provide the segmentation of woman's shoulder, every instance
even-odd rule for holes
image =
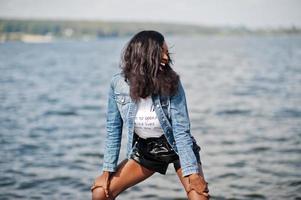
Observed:
[[[122,72],[118,72],[118,73],[113,74],[111,78],[111,81],[116,81],[121,78],[123,77]]]
[[[121,72],[120,72],[113,74],[111,78],[110,82],[113,86],[117,84],[115,83],[117,83],[122,80],[124,79],[124,77]]]
[[[175,93],[174,94],[169,97],[171,98],[177,98],[177,97],[185,95],[185,90],[182,82],[180,78],[179,78],[177,83],[176,86],[177,84],[177,89]]]
[[[128,87],[128,85],[126,81],[125,82],[125,78],[121,72],[117,72],[119,73],[116,73],[112,76],[111,81],[111,86],[115,89],[122,89],[122,90]]]

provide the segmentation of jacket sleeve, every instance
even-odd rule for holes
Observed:
[[[116,103],[114,92],[114,79],[112,79],[110,86],[107,106],[106,123],[107,123],[106,127],[107,135],[106,133],[105,144],[104,154],[103,165],[102,170],[105,171],[115,172],[116,170],[117,164],[119,157],[120,150],[121,144],[121,139],[123,123],[121,116]]]
[[[199,173],[199,168],[197,160],[193,150],[193,141],[191,137],[190,128],[190,121],[187,106],[185,94],[181,81],[179,81],[177,93],[171,97],[170,102],[171,100],[170,108],[171,120],[173,132],[176,144],[178,150],[183,177],[184,177],[193,173]]]

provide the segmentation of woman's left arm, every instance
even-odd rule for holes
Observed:
[[[179,80],[178,90],[177,94],[171,97],[170,102],[171,100],[170,109],[172,126],[177,148],[179,153],[180,162],[182,170],[183,177],[188,177],[190,190],[196,190],[197,192],[206,196],[209,198],[210,197],[209,193],[208,184],[205,180],[204,173],[203,175],[202,165],[199,166],[199,164],[193,150],[193,142],[191,138],[190,126],[190,122],[185,93],[184,88]]]
[[[174,136],[179,155],[182,171],[183,177],[187,176],[194,173],[199,173],[199,169],[198,162],[193,150],[193,142],[191,137],[190,126],[190,121],[188,111],[185,94],[183,87],[180,80],[179,81],[178,86],[178,90],[176,94],[170,98],[170,106],[171,122]]]

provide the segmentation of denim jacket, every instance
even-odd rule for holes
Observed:
[[[179,156],[183,177],[194,173],[198,173],[199,171],[197,159],[193,151],[193,143],[197,143],[195,139],[191,134],[190,129],[190,123],[186,101],[185,93],[181,82],[179,82],[178,92],[172,96],[168,96],[152,95],[152,98],[157,116],[166,138],[171,146]],[[118,160],[120,151],[123,126],[125,126],[127,133],[127,152],[126,157],[129,158],[132,152],[133,142],[134,124],[137,108],[137,104],[130,98],[129,91],[129,86],[122,75],[119,73],[114,75],[111,80],[109,92],[107,114],[106,113],[107,123],[107,135],[105,141],[105,146],[102,170],[107,171],[115,172],[116,170]]]

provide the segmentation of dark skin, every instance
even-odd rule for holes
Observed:
[[[96,178],[92,187],[91,186],[92,196],[92,200],[113,200],[121,193],[128,188],[133,186],[153,175],[155,172],[148,169],[142,166],[134,160],[130,159],[124,159],[118,166],[116,172],[112,172],[104,171],[101,175]],[[181,167],[176,172],[180,180],[183,185],[186,192],[189,200],[208,200],[210,197],[208,188],[201,169],[201,173],[195,173],[188,176],[183,177]]]
[[[168,61],[168,53],[169,55],[168,48],[166,42],[164,42],[162,48],[163,53],[162,51],[162,56],[161,67],[163,65],[164,66]]]
[[[99,176],[97,176],[91,188],[92,194],[92,200],[113,200],[121,193],[128,188],[133,186],[153,175],[155,172],[148,169],[144,167],[135,161],[131,159],[124,159],[118,166],[115,172],[102,171],[104,172]],[[183,177],[182,170],[180,167],[176,172],[187,194],[188,200],[208,200],[210,197],[209,193],[208,184],[205,180],[201,164],[199,164],[199,173],[194,173],[187,176]],[[162,60],[161,65],[163,68],[168,61],[168,48],[166,42],[164,42],[162,48]]]

